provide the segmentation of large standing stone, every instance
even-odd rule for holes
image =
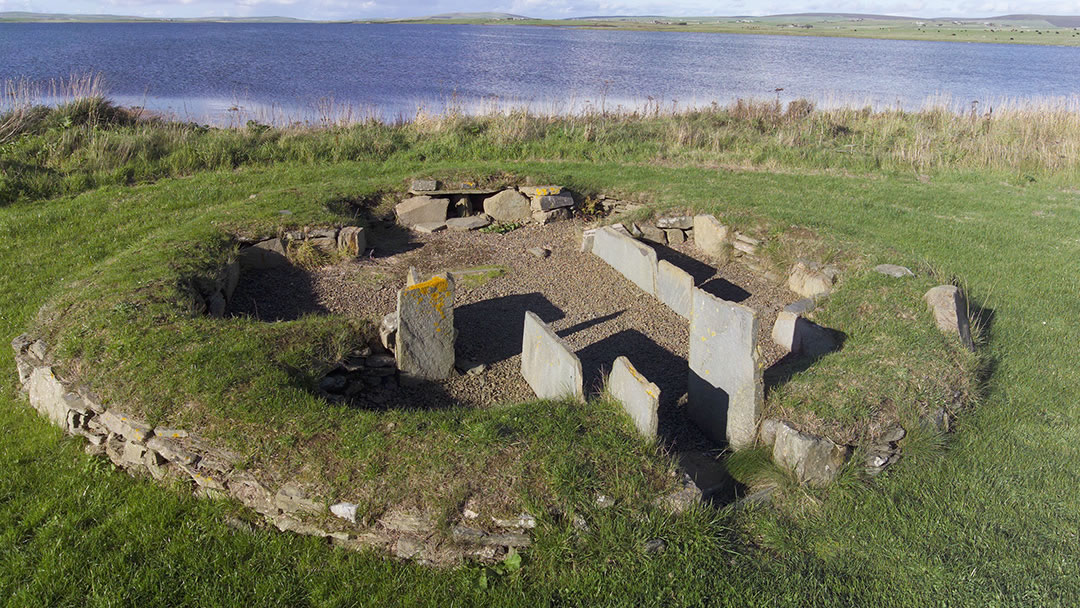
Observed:
[[[657,256],[655,250],[610,227],[603,227],[595,233],[592,252],[610,265],[648,294],[652,295],[656,294]]]
[[[615,360],[608,381],[608,389],[612,396],[621,403],[624,409],[630,416],[638,430],[647,438],[654,439],[657,433],[660,389],[639,373],[625,356],[620,356]]]
[[[827,485],[835,479],[849,455],[847,446],[838,446],[829,439],[800,432],[786,423],[780,423],[776,428],[772,454],[774,462],[779,466],[794,473],[799,482],[817,486]]]
[[[399,224],[406,226],[413,226],[417,224],[432,224],[446,222],[449,203],[449,199],[426,196],[418,196],[407,199],[395,206],[395,211]]]
[[[503,222],[526,221],[531,218],[532,211],[529,199],[515,190],[508,189],[485,199],[483,204],[484,212],[496,221]]]
[[[437,276],[431,279],[411,286],[399,291],[397,308],[398,322],[394,350],[399,370],[408,377],[429,380],[447,379],[454,371],[456,331],[454,327],[454,285],[451,278]]]
[[[662,302],[682,317],[689,319],[690,316],[694,283],[693,277],[687,272],[665,260],[660,260],[657,266],[656,297]]]
[[[689,374],[687,414],[694,423],[713,440],[719,442],[726,441],[734,448],[739,449],[753,445],[763,401],[763,384],[757,343],[758,321],[753,309],[720,299],[695,287],[693,294],[690,322]]]
[[[942,332],[958,335],[966,346],[970,349],[975,348],[970,333],[970,326],[968,318],[968,307],[965,296],[959,288],[953,285],[942,285],[933,288],[924,295],[924,299],[935,318],[936,325]]]
[[[698,215],[693,218],[694,241],[697,248],[707,255],[720,260],[727,260],[731,254],[731,236],[728,227],[723,225],[712,215]]]
[[[522,346],[521,373],[536,395],[545,399],[555,399],[569,396],[584,401],[582,365],[579,359],[559,337],[533,312],[527,311],[525,315]]]

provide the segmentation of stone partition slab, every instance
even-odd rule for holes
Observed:
[[[527,311],[525,315],[522,346],[521,373],[536,395],[545,399],[555,399],[569,396],[584,402],[582,365],[579,359],[559,337],[533,312]]]
[[[716,442],[726,441],[736,449],[752,446],[755,440],[758,419],[763,405],[763,383],[757,343],[758,321],[755,312],[750,308],[717,298],[698,288],[694,288],[690,321],[689,373],[687,415],[708,436]]]
[[[657,434],[660,389],[639,373],[625,356],[620,356],[615,361],[608,379],[608,389],[612,396],[621,403],[625,411],[629,414],[638,430],[648,439],[655,439]]]
[[[665,260],[659,260],[657,268],[656,291],[656,297],[675,312],[684,318],[689,319],[690,315],[694,285],[693,277],[687,272]]]
[[[456,331],[454,327],[454,285],[452,279],[440,275],[426,281],[409,286],[399,292],[397,308],[398,324],[394,350],[399,370],[408,378],[428,380],[440,380],[450,377],[454,370]]]
[[[656,287],[658,261],[655,250],[610,227],[603,227],[598,230],[594,236],[592,252],[618,271],[648,294],[656,295]]]

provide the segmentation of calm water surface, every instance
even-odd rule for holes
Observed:
[[[225,123],[255,118],[266,121],[309,120],[347,108],[388,119],[413,117],[419,107],[440,112],[448,103],[470,111],[524,104],[541,111],[574,112],[597,106],[635,108],[652,99],[666,107],[724,103],[740,97],[790,99],[804,97],[823,103],[851,103],[919,109],[929,97],[944,96],[960,107],[976,100],[987,103],[1080,96],[1080,48],[777,36],[598,31],[512,26],[462,26],[330,24],[0,24],[0,80],[19,78],[39,81],[95,72],[103,75],[109,96],[126,105],[139,105],[192,120]]]

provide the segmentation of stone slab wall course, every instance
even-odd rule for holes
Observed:
[[[693,293],[690,332],[688,397],[687,412],[691,420],[712,440],[727,443],[736,449],[752,446],[756,438],[758,420],[763,404],[763,382],[757,342],[758,322],[755,312],[750,308],[720,299],[695,287]]]
[[[584,402],[583,374],[580,360],[558,336],[533,312],[529,311],[525,313],[523,334],[521,370],[522,375],[538,397],[546,399],[556,399],[568,396]]]
[[[602,227],[594,234],[592,252],[618,271],[649,295],[655,295],[658,263],[656,252],[650,247],[610,227]]]

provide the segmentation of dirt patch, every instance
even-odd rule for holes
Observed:
[[[287,320],[305,314],[333,313],[378,319],[395,309],[397,294],[411,265],[427,276],[442,271],[497,266],[506,272],[492,272],[481,281],[461,281],[457,288],[455,308],[458,360],[485,364],[488,370],[479,375],[460,375],[431,387],[395,389],[380,397],[384,407],[443,407],[454,403],[486,408],[535,398],[519,371],[524,312],[533,311],[564,339],[582,360],[587,395],[599,392],[615,358],[623,354],[661,390],[660,433],[666,444],[683,449],[707,447],[707,442],[683,417],[681,402],[686,390],[689,322],[635,286],[593,254],[580,252],[582,225],[578,222],[561,222],[546,226],[527,226],[506,234],[472,232],[404,233],[389,224],[372,225],[373,256],[312,270],[294,268],[246,273],[231,302],[231,314],[249,315],[268,321]],[[749,306],[759,313],[761,361],[767,368],[786,354],[773,344],[769,335],[778,310],[799,296],[734,262],[715,267],[688,242],[669,247],[654,245],[660,258],[668,260],[692,274],[696,285],[719,297]],[[549,248],[551,255],[542,259],[527,250],[538,247]]]

